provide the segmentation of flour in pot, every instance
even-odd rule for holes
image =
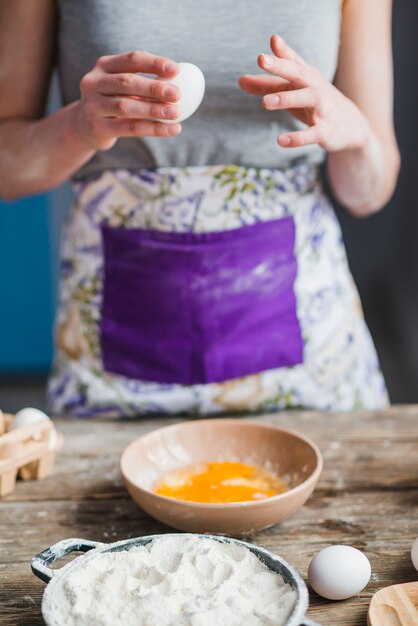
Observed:
[[[59,623],[68,626],[213,626],[217,624],[224,626],[284,626],[296,602],[296,593],[279,574],[272,572],[249,550],[243,546],[197,537],[167,536],[153,541],[145,546],[132,547],[129,551],[100,553],[63,578],[54,595],[54,611]]]

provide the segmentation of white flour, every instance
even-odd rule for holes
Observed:
[[[134,547],[128,551],[99,554],[65,578],[54,594],[54,610],[59,623],[66,626],[210,626],[220,625],[225,626],[283,626],[296,603],[296,592],[284,582],[280,575],[272,572],[246,547],[195,537],[168,537],[154,541],[146,546]]]

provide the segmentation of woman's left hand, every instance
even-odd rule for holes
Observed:
[[[310,65],[277,35],[273,35],[270,42],[273,55],[259,54],[258,65],[269,74],[242,76],[239,81],[240,87],[251,94],[263,96],[263,106],[269,111],[286,110],[297,119],[308,125],[307,129],[284,134],[278,137],[278,144],[283,147],[296,147],[311,144],[318,144],[328,152],[334,152],[363,147],[372,133],[368,120],[356,105],[327,80],[323,76],[318,69]]]

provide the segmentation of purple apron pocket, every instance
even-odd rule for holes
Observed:
[[[175,233],[102,227],[104,250],[104,281],[101,326],[101,339],[104,370],[131,378],[160,383],[199,384],[223,381],[278,367],[294,365],[303,362],[303,343],[297,315],[294,288],[297,266],[294,254],[295,228],[293,217],[243,227],[235,230],[207,233]]]

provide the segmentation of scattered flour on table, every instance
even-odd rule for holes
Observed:
[[[74,572],[65,576],[54,594],[54,610],[59,623],[68,626],[214,626],[218,624],[224,626],[284,626],[296,602],[296,593],[279,574],[272,572],[246,547],[198,537],[167,537],[153,541],[145,546],[132,547],[129,551],[100,553],[85,564],[74,568]]]

